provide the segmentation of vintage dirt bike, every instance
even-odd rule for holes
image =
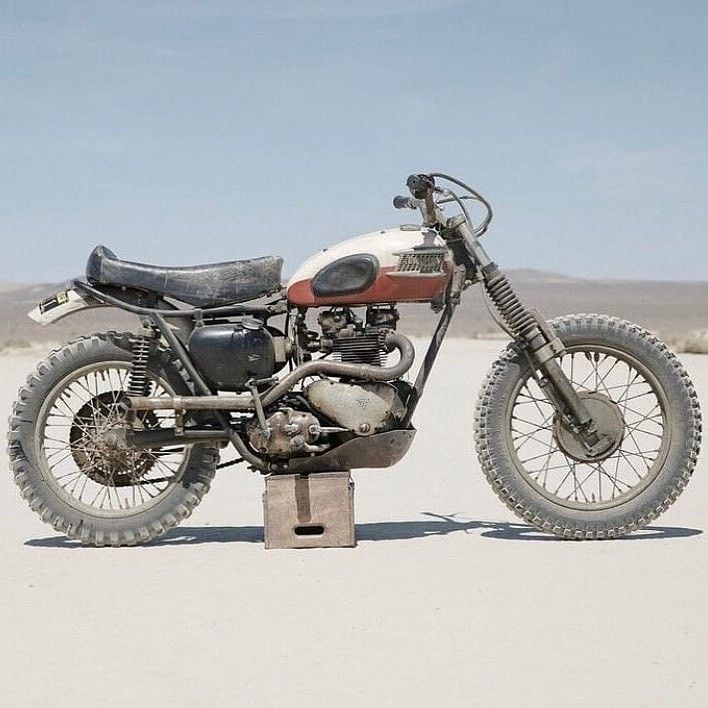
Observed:
[[[678,497],[692,474],[700,448],[701,421],[697,396],[682,363],[655,336],[631,323],[604,315],[568,315],[549,322],[525,307],[479,240],[491,223],[492,209],[482,196],[459,179],[436,173],[413,175],[406,181],[412,197],[395,197],[393,206],[420,210],[423,224],[373,232],[325,249],[306,261],[283,289],[280,258],[268,257],[187,268],[165,268],[123,261],[101,245],[90,254],[85,279],[78,279],[29,314],[44,325],[82,309],[111,305],[139,316],[143,327],[135,333],[110,332],[82,337],[52,352],[22,386],[10,421],[9,452],[14,478],[30,507],[55,529],[86,544],[121,546],[150,541],[188,517],[207,491],[218,467],[220,449],[233,444],[240,462],[264,474],[301,474],[392,466],[408,452],[416,433],[411,421],[464,289],[480,282],[493,316],[512,341],[493,365],[479,395],[475,416],[475,441],[482,470],[501,500],[525,521],[546,532],[570,539],[609,539],[639,529],[661,514]],[[412,342],[397,330],[397,303],[429,303],[441,316],[414,380],[406,380],[416,358]],[[474,225],[467,206],[473,204],[485,213]],[[450,434],[471,437],[470,431],[459,429]]]

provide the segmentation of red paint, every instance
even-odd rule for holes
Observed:
[[[363,292],[333,297],[316,297],[312,291],[311,279],[300,281],[293,284],[287,289],[287,299],[291,304],[301,307],[319,307],[337,305],[361,305],[379,303],[410,302],[429,302],[442,294],[449,282],[450,274],[447,264],[445,264],[443,273],[438,276],[421,276],[389,275],[395,268],[381,268],[374,283]]]

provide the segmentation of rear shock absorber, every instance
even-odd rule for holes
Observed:
[[[147,374],[148,362],[151,346],[154,337],[154,333],[151,335],[141,334],[133,341],[131,370],[127,390],[128,397],[141,397],[147,395],[149,382]]]

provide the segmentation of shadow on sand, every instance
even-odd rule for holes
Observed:
[[[518,523],[458,520],[455,514],[447,515],[423,512],[427,520],[366,523],[356,525],[356,536],[358,541],[394,541],[446,535],[459,532],[470,533],[480,531],[480,536],[486,538],[508,540],[559,542],[564,540],[541,532],[529,525]],[[177,527],[158,539],[149,543],[148,547],[204,544],[215,543],[263,543],[263,526],[219,527]],[[617,540],[624,541],[634,541],[681,538],[703,534],[702,530],[693,528],[649,526],[643,530]],[[24,545],[34,547],[71,549],[84,548],[79,542],[60,536],[28,540]]]

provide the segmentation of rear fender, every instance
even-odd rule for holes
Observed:
[[[70,285],[40,303],[27,314],[32,320],[43,326],[49,325],[67,316],[86,309],[106,306],[91,296],[80,292]]]

